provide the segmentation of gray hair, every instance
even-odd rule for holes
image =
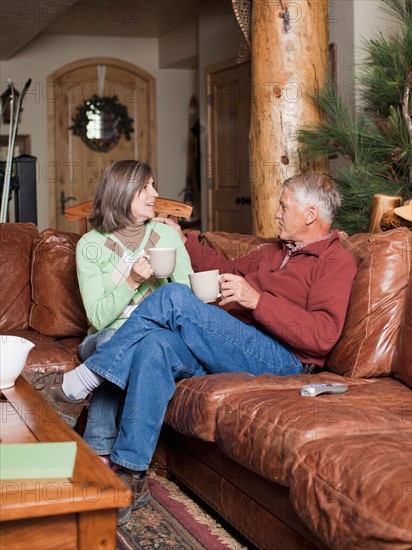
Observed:
[[[151,167],[143,162],[134,160],[123,160],[114,162],[108,166],[101,176],[96,192],[93,203],[92,214],[89,220],[94,229],[104,232],[112,232],[116,230],[122,229],[134,222],[133,216],[131,212],[131,205],[136,193],[140,193],[151,177],[155,179]]]
[[[289,189],[293,192],[295,200],[303,205],[315,205],[318,209],[321,217],[325,222],[332,223],[341,204],[341,199],[335,183],[329,176],[323,174],[311,173],[307,173],[294,176],[284,181],[283,186]]]

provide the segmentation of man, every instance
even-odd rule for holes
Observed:
[[[145,474],[154,452],[167,405],[175,390],[175,379],[224,372],[247,372],[257,375],[264,374],[291,375],[310,371],[314,365],[323,366],[326,356],[338,339],[342,330],[356,268],[355,259],[341,245],[336,231],[331,231],[331,225],[340,203],[339,195],[333,183],[328,177],[316,174],[304,174],[285,180],[276,217],[279,221],[280,241],[263,247],[258,251],[237,260],[229,261],[204,248],[193,235],[186,237],[180,232],[190,256],[195,271],[220,268],[221,299],[220,305],[229,307],[230,313],[218,307],[200,302],[186,286],[173,283],[166,285],[147,298],[132,314],[126,323],[82,365],[62,378],[52,374],[37,380],[34,385],[62,415],[78,416],[89,394],[106,379],[122,389],[127,387],[118,436],[110,458],[113,463],[121,467],[119,475],[130,484],[134,492],[134,508],[139,506],[147,493]]]

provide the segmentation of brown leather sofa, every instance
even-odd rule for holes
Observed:
[[[167,470],[214,509],[256,546],[263,549],[335,548],[340,549],[412,549],[412,234],[405,227],[374,235],[364,234],[341,239],[357,258],[359,269],[354,284],[344,332],[328,358],[326,368],[322,373],[287,377],[222,374],[180,381],[168,409],[160,446]],[[1,224],[0,229],[1,277],[0,290],[0,333],[26,336],[36,344],[28,357],[24,374],[28,378],[50,369],[69,370],[78,364],[77,347],[86,330],[86,321],[76,281],[74,253],[78,235],[47,230],[40,234],[32,224]],[[256,237],[219,233],[206,233],[199,237],[227,257],[235,257],[264,244],[267,240]],[[348,392],[340,395],[324,395],[314,398],[300,396],[299,389],[304,383],[343,382],[349,386]]]

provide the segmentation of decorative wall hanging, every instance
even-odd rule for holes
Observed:
[[[85,144],[92,150],[100,152],[106,152],[112,149],[118,142],[123,134],[128,141],[133,131],[133,119],[129,117],[127,107],[121,103],[116,95],[112,96],[103,96],[105,66],[98,66],[99,88],[101,91],[101,95],[95,95],[85,101],[81,104],[77,106],[77,112],[76,116],[72,118],[73,125],[69,127],[73,134],[80,137]]]
[[[241,42],[240,46],[239,46],[237,62],[240,63],[251,60],[251,28],[252,6],[252,0],[232,0],[232,6],[238,23],[242,33]]]

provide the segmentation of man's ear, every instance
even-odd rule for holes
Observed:
[[[308,225],[313,223],[317,219],[319,215],[319,211],[316,205],[309,205],[305,210],[305,223]]]

